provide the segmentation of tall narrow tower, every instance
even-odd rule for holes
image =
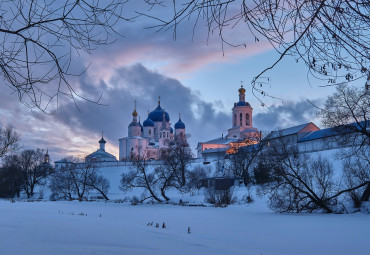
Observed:
[[[135,106],[134,110],[132,114],[133,118],[132,122],[129,124],[128,131],[128,135],[129,137],[134,136],[141,136],[141,126],[139,122],[137,120],[138,113],[136,111],[136,99],[135,101]]]
[[[245,93],[246,91],[242,84],[238,91],[239,93],[239,101],[235,103],[234,102],[234,107],[232,109],[232,126],[233,127],[228,130],[228,137],[239,138],[241,138],[241,134],[244,130],[249,129],[253,129],[252,117],[252,113],[253,109],[249,103],[245,101]]]

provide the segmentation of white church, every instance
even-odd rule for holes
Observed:
[[[164,110],[162,108],[160,104],[160,96],[158,100],[158,105],[156,109],[149,113],[147,118],[142,124],[137,120],[138,114],[136,111],[136,102],[135,104],[135,108],[132,114],[133,119],[132,120],[128,127],[128,136],[123,138],[119,139],[119,161],[132,160],[136,158],[143,159],[151,159],[156,160],[160,158],[160,151],[167,148],[175,143],[175,138],[178,136],[186,138],[185,125],[181,118],[180,114],[179,119],[174,126],[174,131],[171,126],[169,114]]]

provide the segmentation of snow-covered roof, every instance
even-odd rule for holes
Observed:
[[[367,124],[370,125],[370,121],[367,123],[364,121],[357,124],[358,123],[352,123],[347,125],[330,128],[323,129],[311,132],[305,136],[301,138],[298,142],[302,142],[319,139],[343,134],[347,134],[355,131],[355,129],[359,129],[365,125]]]
[[[286,136],[298,133],[304,129],[306,127],[311,124],[315,125],[311,122],[310,122],[308,123],[307,123],[296,126],[271,132],[271,135],[270,133],[269,138],[275,138],[279,137]]]
[[[223,138],[221,137],[219,138],[205,142],[201,143],[204,144],[230,144],[228,143],[232,142],[238,141],[238,138]]]
[[[202,151],[202,154],[207,153],[213,153],[220,152],[224,152],[230,148],[215,148],[213,149],[204,149],[206,150]]]
[[[127,140],[134,139],[143,140],[148,139],[140,136],[131,136],[129,137],[120,138],[119,140]]]
[[[86,159],[93,158],[99,158],[104,159],[102,158],[109,159],[116,161],[116,157],[109,153],[104,150],[100,150],[102,149],[98,150],[92,153],[87,156],[86,155]]]
[[[60,159],[62,160],[54,161],[55,164],[64,163],[74,163],[72,161],[65,159]]]

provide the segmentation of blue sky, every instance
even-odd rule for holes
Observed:
[[[313,121],[320,126],[319,120],[315,119],[315,110],[306,100],[311,100],[319,104],[334,91],[333,87],[318,87],[326,83],[313,79],[307,79],[307,68],[293,58],[288,57],[264,76],[270,77],[270,84],[266,88],[267,92],[283,100],[261,98],[270,107],[262,107],[260,102],[252,95],[250,83],[253,77],[276,60],[278,55],[270,46],[262,42],[257,43],[246,33],[240,29],[227,34],[235,41],[247,41],[247,47],[226,47],[222,53],[220,39],[215,35],[206,40],[206,28],[198,27],[193,39],[191,23],[183,23],[179,29],[177,40],[173,41],[171,31],[158,32],[143,28],[153,21],[141,17],[137,22],[119,24],[118,28],[126,37],[116,37],[116,42],[110,45],[100,47],[90,54],[74,55],[74,69],[81,70],[89,65],[89,70],[82,76],[73,78],[72,84],[81,95],[94,99],[102,95],[102,103],[107,106],[100,106],[81,100],[77,100],[78,110],[68,98],[62,98],[56,113],[49,115],[29,109],[20,103],[16,94],[12,94],[4,84],[0,96],[0,123],[4,125],[9,123],[22,133],[22,143],[25,148],[48,148],[53,161],[68,155],[83,156],[98,149],[98,141],[103,130],[108,142],[106,146],[108,151],[118,156],[118,139],[127,135],[127,127],[132,119],[133,101],[137,99],[138,111],[143,121],[146,117],[147,111],[155,109],[158,95],[162,97],[162,106],[170,113],[172,126],[176,123],[179,111],[190,135],[192,150],[198,142],[205,141],[226,134],[227,129],[231,126],[231,110],[233,103],[239,99],[237,91],[242,81],[247,90],[246,97],[254,109],[254,126],[264,130],[272,130]],[[359,80],[359,86],[366,81]]]

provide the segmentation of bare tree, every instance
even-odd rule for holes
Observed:
[[[142,199],[142,201],[152,198],[159,202],[163,202],[162,201],[157,194],[158,189],[157,187],[158,179],[153,169],[150,169],[147,161],[143,158],[136,157],[136,160],[132,161],[132,170],[127,173],[123,173],[121,176],[121,182],[120,189],[125,192],[134,188],[142,188],[149,193],[149,196]]]
[[[187,168],[189,164],[192,157],[190,148],[187,140],[191,136],[188,134],[185,135],[181,133],[181,134],[175,136],[174,143],[169,145],[167,149],[163,149],[161,152],[161,158],[163,161],[164,166],[168,172],[172,173],[168,175],[172,178],[176,178],[176,182],[178,183],[178,187],[180,188],[185,186],[187,181],[186,177],[187,173]]]
[[[46,182],[46,178],[51,172],[51,166],[48,164],[43,164],[44,156],[43,150],[38,149],[36,150],[25,150],[20,153],[17,162],[19,162],[19,168],[20,168],[24,178],[24,186],[23,188],[26,193],[28,198],[32,197],[34,194],[34,188],[37,186],[44,185]]]
[[[77,94],[69,79],[73,76],[81,74],[85,71],[74,72],[75,56],[84,52],[89,53],[101,45],[112,43],[112,35],[119,33],[114,29],[118,21],[129,21],[122,16],[123,8],[127,0],[92,1],[80,0],[46,1],[24,0],[15,0],[13,1],[1,1],[0,6],[0,73],[8,86],[18,93],[19,100],[29,107],[36,107],[44,111],[51,102],[58,101],[59,95],[65,95],[72,98],[83,96]]]
[[[20,149],[20,144],[19,146],[20,138],[20,134],[11,126],[9,125],[4,128],[3,129],[0,125],[0,158],[9,153],[13,153],[18,150]]]
[[[254,95],[272,96],[265,91],[265,83],[269,83],[269,79],[263,79],[265,73],[276,66],[285,56],[291,56],[298,62],[303,62],[307,67],[310,74],[317,78],[323,79],[331,84],[335,84],[345,81],[350,81],[369,76],[370,56],[370,7],[367,0],[352,1],[354,0],[315,1],[297,0],[293,1],[285,0],[276,1],[272,0],[239,1],[231,0],[164,1],[148,0],[148,4],[164,6],[172,13],[166,17],[154,17],[147,13],[140,13],[154,19],[159,22],[151,27],[160,30],[173,29],[173,34],[175,39],[179,24],[186,21],[193,22],[194,26],[205,25],[208,30],[208,36],[215,34],[220,38],[222,46],[245,47],[252,41],[256,43],[269,43],[278,54],[277,59],[268,67],[255,76],[252,82]],[[234,38],[244,38],[236,42]]]
[[[267,139],[260,139],[259,144],[252,144],[248,146],[242,147],[238,150],[238,152],[229,156],[229,167],[231,171],[234,176],[242,179],[245,186],[250,185],[251,181],[251,172],[253,168],[257,161],[260,154],[263,150],[266,145],[267,145],[268,141]],[[262,132],[261,135],[262,138]]]
[[[110,186],[108,179],[107,179],[101,175],[99,175],[96,173],[92,175],[91,175],[89,179],[87,181],[87,185],[93,189],[97,191],[103,196],[105,200],[109,200],[108,196],[107,196]]]
[[[53,200],[65,199],[72,200],[74,199],[75,189],[74,183],[69,171],[69,166],[67,167],[65,166],[60,168],[55,170],[55,171],[51,176],[49,184],[50,189],[52,192],[50,199]]]
[[[4,157],[3,161],[2,168],[0,168],[0,197],[14,197],[15,195],[20,198],[20,194],[24,185],[25,179],[24,181],[24,176],[20,167],[19,166],[19,159],[18,155],[12,154],[14,155],[8,155]]]
[[[343,166],[343,173],[345,182],[348,189],[355,187],[363,183],[367,183],[367,185],[361,188],[351,191],[349,194],[353,202],[355,207],[360,207],[363,201],[369,201],[370,195],[370,151],[368,147],[363,147],[355,151],[357,153],[350,153],[353,155],[350,157],[348,157],[348,153],[345,153],[345,162]],[[354,152],[352,149],[350,151]]]
[[[339,134],[333,138],[341,144],[350,146],[350,148],[341,152],[339,158],[346,158],[345,179],[349,188],[368,181],[370,177],[370,172],[366,169],[370,167],[369,163],[370,159],[370,90],[363,88],[358,88],[351,86],[342,85],[337,87],[336,92],[326,100],[324,107],[320,110],[318,114],[325,126],[331,127]],[[352,198],[357,205],[363,201],[368,201],[370,197],[370,181],[365,188],[351,192]],[[360,193],[363,195],[355,195]],[[356,202],[357,198],[360,200]]]
[[[344,135],[350,133],[355,135],[352,135],[352,140],[355,141],[359,138],[363,137],[360,145],[370,146],[370,90],[363,88],[358,88],[351,86],[342,85],[337,87],[336,91],[333,95],[328,97],[323,108],[321,108],[318,114],[321,118],[323,123],[326,127],[332,127],[337,130],[339,134],[341,133]]]
[[[155,168],[155,176],[157,179],[157,185],[162,197],[167,201],[171,199],[166,195],[166,191],[172,187],[179,189],[181,186],[178,182],[178,178],[175,178],[177,171],[170,166],[166,165],[162,165],[160,166]]]
[[[316,210],[320,210],[329,213],[341,211],[337,208],[338,200],[340,196],[366,186],[369,181],[357,183],[357,185],[347,188],[341,186],[339,181],[334,179],[333,168],[330,162],[326,159],[319,157],[317,159],[309,158],[308,154],[299,153],[296,146],[288,146],[281,140],[277,140],[265,153],[270,157],[273,174],[275,177],[274,181],[262,186],[262,190],[265,194],[269,194],[270,204],[271,208],[279,212],[312,212]]]
[[[202,186],[201,180],[207,178],[211,171],[212,170],[208,167],[200,166],[196,166],[195,168],[188,172],[188,181],[187,185],[191,192],[194,193],[194,190],[198,190],[198,194],[199,192],[199,191]]]
[[[110,186],[109,182],[106,178],[99,174],[98,167],[96,163],[92,162],[84,162],[82,159],[74,157],[67,157],[65,165],[55,170],[51,178],[49,187],[51,188],[52,192],[52,198],[56,199],[60,198],[72,200],[76,198],[80,201],[86,199],[86,194],[91,191],[94,190],[98,191],[104,198],[104,199],[109,200],[107,195]]]

